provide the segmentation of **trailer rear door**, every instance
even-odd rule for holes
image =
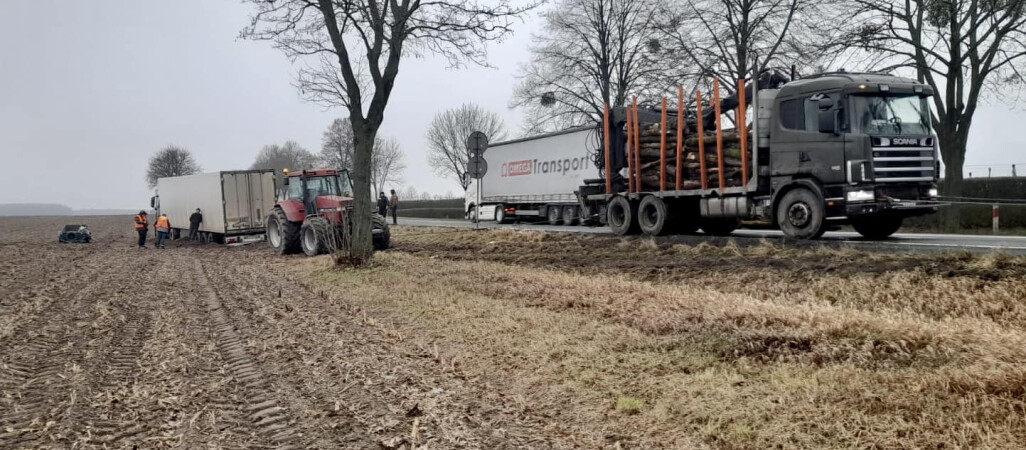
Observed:
[[[274,195],[273,172],[269,171],[223,172],[222,178],[224,197],[224,207],[226,223],[226,234],[243,234],[263,231],[265,216],[274,205]]]

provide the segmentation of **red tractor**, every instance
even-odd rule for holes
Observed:
[[[283,181],[284,189],[272,212],[266,218],[266,237],[271,247],[282,254],[288,254],[302,252],[309,256],[326,253],[331,242],[340,242],[346,239],[345,226],[352,211],[352,197],[353,187],[348,172],[344,170],[320,169],[294,172],[286,172]],[[384,217],[378,214],[372,214],[373,246],[378,250],[388,249],[390,242],[390,231]]]

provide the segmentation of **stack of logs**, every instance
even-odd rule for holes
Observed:
[[[640,132],[640,160],[642,191],[660,191],[661,143],[662,136],[659,123],[653,124],[642,124]],[[741,138],[735,129],[724,129],[722,133],[725,185],[729,187],[742,186],[742,171]],[[682,190],[702,189],[699,137],[693,134],[685,136],[682,152]],[[669,119],[666,129],[666,172],[667,188],[673,190],[676,184],[677,160],[677,125],[675,119]],[[719,186],[719,162],[717,156],[717,140],[715,130],[706,133],[703,138],[708,187],[714,188]],[[747,146],[747,161],[751,161],[751,140]]]

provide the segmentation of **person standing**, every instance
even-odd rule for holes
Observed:
[[[203,220],[203,217],[200,208],[197,208],[195,212],[190,216],[189,221],[190,221],[189,238],[190,240],[195,241],[198,237],[198,233],[199,227]]]
[[[169,220],[165,214],[161,214],[156,221],[155,226],[157,236],[156,247],[161,249],[165,248],[164,243],[168,236],[170,232],[170,225]]]
[[[378,214],[382,216],[382,217],[386,217],[387,210],[389,202],[386,197],[384,192],[380,192],[379,197],[377,203],[378,210]]]
[[[389,207],[393,221],[393,225],[397,225],[397,209],[399,201],[396,191],[393,189],[391,189],[391,196],[389,200]]]
[[[135,217],[135,229],[138,234],[138,248],[143,249],[145,248],[146,238],[148,231],[148,222],[147,213],[145,210],[141,210]]]

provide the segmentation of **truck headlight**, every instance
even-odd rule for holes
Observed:
[[[928,196],[931,198],[936,198],[939,196],[939,192],[937,188],[930,188],[928,192]]]
[[[847,202],[858,202],[871,201],[875,199],[874,192],[869,190],[861,190],[857,191],[849,191],[847,194]]]

